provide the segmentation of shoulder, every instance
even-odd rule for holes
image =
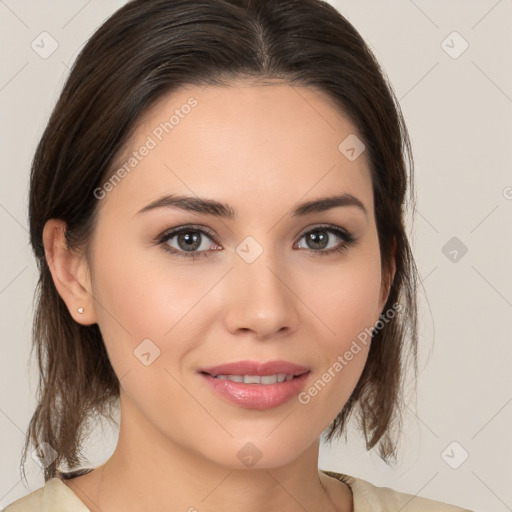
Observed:
[[[402,512],[470,512],[472,511],[460,507],[413,495],[399,492],[387,487],[378,487],[365,480],[342,474],[328,471],[321,470],[326,474],[342,481],[348,485],[352,490],[354,503],[354,512],[384,512],[400,510]]]
[[[42,499],[44,491],[43,487],[38,489],[12,503],[5,508],[2,512],[27,512],[38,511],[42,510]]]
[[[58,478],[51,478],[46,482],[44,486],[17,500],[6,507],[2,512],[90,512],[89,510],[67,486]]]

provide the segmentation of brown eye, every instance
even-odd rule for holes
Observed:
[[[184,227],[166,233],[161,237],[159,241],[164,251],[184,257],[194,258],[198,256],[207,256],[209,249],[213,245],[217,246],[213,238],[213,235],[203,228]]]
[[[316,252],[320,254],[330,254],[334,252],[339,252],[347,249],[351,245],[355,243],[355,237],[343,229],[332,226],[326,227],[319,226],[305,233],[300,240],[305,239],[306,248],[312,252]],[[336,237],[342,240],[342,242],[337,244],[335,242]]]

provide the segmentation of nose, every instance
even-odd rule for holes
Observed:
[[[249,263],[242,258],[236,257],[234,267],[227,277],[224,290],[227,306],[225,314],[225,321],[226,327],[230,333],[235,334],[245,333],[261,340],[267,340],[276,336],[285,336],[296,330],[299,318],[298,309],[300,301],[294,292],[293,280],[290,269],[285,269],[283,264],[279,264],[271,254],[264,251],[255,261]]]

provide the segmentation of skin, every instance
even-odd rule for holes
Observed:
[[[348,400],[365,366],[369,344],[305,406],[296,399],[267,410],[244,409],[215,394],[197,373],[199,368],[244,359],[290,361],[310,367],[309,387],[347,350],[357,335],[377,322],[389,292],[381,267],[370,172],[365,153],[351,162],[337,149],[341,141],[357,131],[348,118],[317,88],[292,87],[282,82],[254,83],[238,81],[229,86],[187,87],[162,98],[144,115],[123,151],[122,158],[141,147],[158,124],[193,96],[199,104],[99,203],[99,219],[92,239],[93,255],[90,267],[82,253],[68,251],[62,235],[63,222],[53,218],[44,228],[44,243],[54,282],[75,321],[88,325],[98,322],[113,367],[120,380],[121,423],[118,443],[112,457],[89,474],[64,482],[93,511],[168,511],[171,503],[173,510],[228,511],[351,511],[353,506],[351,490],[343,483],[318,471],[319,437]],[[142,214],[136,212],[165,193],[195,195],[225,202],[237,211],[235,221],[165,207]],[[217,240],[202,236],[200,250],[208,253],[193,260],[166,253],[154,240],[169,229],[190,224],[211,229]],[[352,205],[294,218],[288,213],[299,203],[342,193],[351,193],[364,204],[367,214]],[[323,256],[318,252],[346,243],[331,232],[327,249],[317,248],[304,236],[320,223],[347,229],[358,240],[344,251]],[[264,250],[254,262],[248,264],[235,250],[248,235],[254,238]],[[159,347],[160,355],[147,367],[132,353],[146,337]],[[246,443],[252,443],[262,455],[256,465],[248,468],[236,455]],[[185,253],[175,236],[165,244]]]

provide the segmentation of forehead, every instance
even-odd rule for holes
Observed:
[[[123,177],[107,195],[102,207],[114,202],[116,208],[139,207],[165,193],[183,193],[192,195],[211,196],[232,203],[238,198],[243,202],[250,198],[262,207],[271,203],[279,203],[284,191],[289,198],[297,201],[307,195],[348,192],[365,196],[370,203],[371,180],[365,152],[352,161],[340,149],[347,138],[359,137],[355,126],[327,94],[315,87],[300,87],[281,82],[253,83],[240,81],[226,86],[188,86],[163,96],[141,116],[133,133],[116,159],[113,171],[124,168]]]

